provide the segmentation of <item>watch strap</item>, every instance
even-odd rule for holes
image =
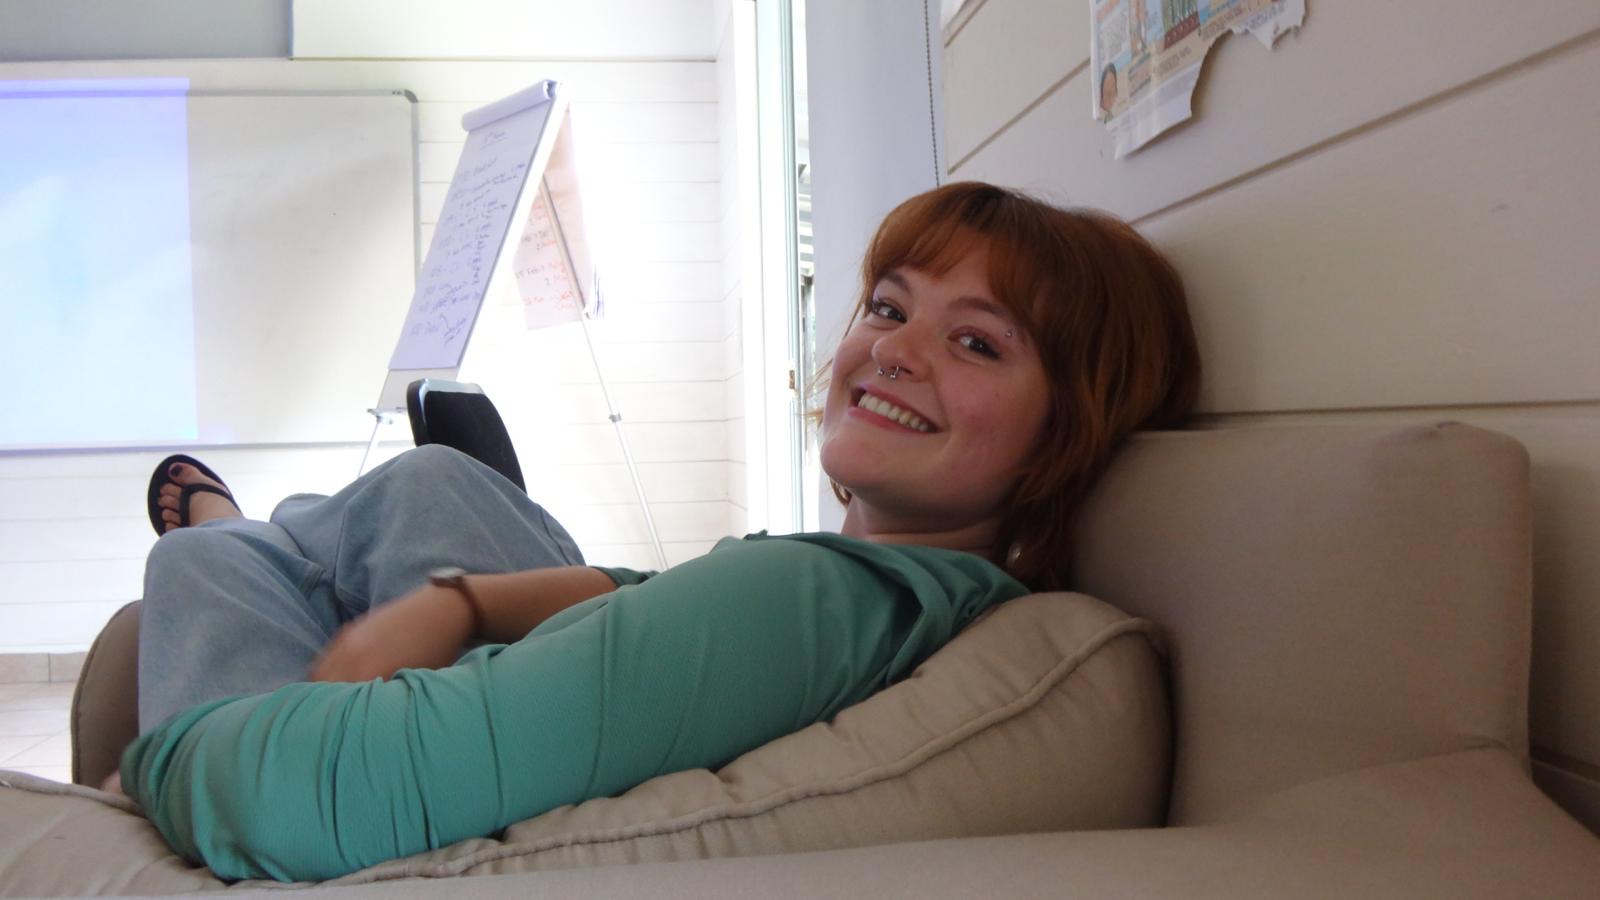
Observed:
[[[435,586],[452,589],[467,603],[471,616],[471,632],[468,638],[475,639],[482,636],[484,623],[481,606],[476,596],[467,583],[465,570],[453,567],[431,570],[427,575],[428,581]]]

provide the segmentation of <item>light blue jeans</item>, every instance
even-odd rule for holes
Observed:
[[[584,563],[582,555],[564,527],[512,483],[467,455],[435,444],[408,451],[365,474],[332,496],[297,494],[282,501],[267,522],[227,518],[169,532],[157,541],[147,561],[139,643],[139,725],[141,734],[195,704],[237,695],[261,693],[305,679],[311,666],[342,624],[423,584],[429,569],[457,565],[471,572],[501,572]]]

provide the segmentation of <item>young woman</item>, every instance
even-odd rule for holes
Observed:
[[[1129,227],[1101,214],[1063,211],[985,184],[951,184],[908,201],[889,215],[866,254],[861,305],[833,360],[822,423],[822,463],[848,507],[842,533],[727,538],[706,555],[657,574],[587,566],[561,526],[493,471],[445,448],[417,448],[328,497],[293,496],[266,523],[244,519],[210,471],[187,457],[159,468],[151,483],[160,538],[149,559],[140,651],[141,736],[122,757],[121,782],[180,853],[227,878],[321,879],[496,830],[557,806],[617,793],[661,773],[721,765],[761,744],[829,717],[906,675],[987,607],[1034,590],[1064,586],[1073,511],[1131,430],[1178,425],[1194,402],[1199,364],[1180,282],[1169,265]],[[491,642],[457,658],[472,638]]]

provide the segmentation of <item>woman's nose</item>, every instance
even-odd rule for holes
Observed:
[[[908,323],[881,337],[873,346],[872,357],[874,362],[882,372],[897,379],[903,377],[917,377],[925,374],[927,366],[924,344],[928,337],[919,334],[919,330],[914,324]]]

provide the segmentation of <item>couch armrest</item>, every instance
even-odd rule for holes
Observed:
[[[121,752],[138,734],[138,640],[141,602],[136,600],[126,605],[113,615],[88,652],[73,697],[70,719],[72,742],[72,776],[74,783],[95,787],[119,767]]]

